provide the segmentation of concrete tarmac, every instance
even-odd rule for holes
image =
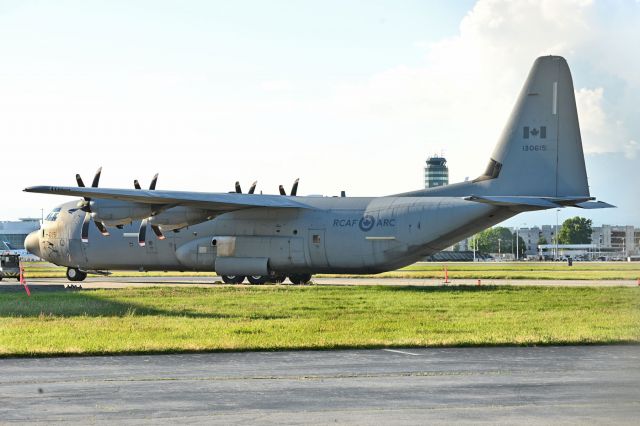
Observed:
[[[611,346],[517,347],[414,349],[222,353],[175,355],[8,359],[0,359],[0,423],[50,423],[183,424],[327,424],[331,423],[364,424],[486,423],[497,424],[636,424],[640,415],[640,346]]]
[[[81,282],[71,282],[64,278],[27,278],[28,285],[37,287],[46,286],[55,286],[59,288],[70,285],[82,286],[83,289],[102,288],[144,287],[159,285],[194,286],[209,287],[215,284],[222,284],[221,278],[217,276],[205,277],[206,276],[188,277],[91,277]],[[478,279],[455,279],[446,284],[440,279],[385,278],[366,277],[358,278],[335,278],[313,277],[312,283],[318,285],[333,285],[337,286],[354,285],[416,286],[469,285],[478,285]],[[482,279],[481,285],[549,286],[594,286],[601,287],[624,286],[629,287],[638,286],[637,280],[561,280],[503,279]],[[0,291],[13,289],[22,291],[15,280],[3,280],[0,284]]]

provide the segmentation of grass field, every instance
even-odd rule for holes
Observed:
[[[443,278],[446,265],[450,279],[522,279],[587,280],[601,279],[612,280],[634,280],[640,278],[640,262],[577,262],[570,268],[565,262],[466,262],[450,263],[427,262],[415,264],[399,270],[384,273],[372,276],[379,278]],[[25,272],[27,277],[36,278],[45,278],[64,277],[66,269],[42,262],[25,262]],[[147,272],[125,271],[113,271],[111,276],[120,277],[151,276],[211,276],[216,274],[210,272],[167,272],[157,271]],[[357,277],[357,275],[316,275],[320,277]]]
[[[263,350],[438,346],[579,344],[640,342],[640,289],[635,287],[586,288],[546,287],[367,287],[220,286],[213,288],[186,288],[164,287],[68,292],[40,292],[28,297],[22,292],[0,294],[0,356],[131,353],[233,350]]]

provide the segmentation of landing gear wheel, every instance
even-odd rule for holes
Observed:
[[[244,276],[226,275],[222,275],[221,277],[224,283],[229,284],[240,284],[244,281],[245,277]]]
[[[68,280],[71,281],[82,281],[86,278],[87,274],[87,273],[76,268],[68,268],[66,274]]]
[[[267,282],[272,283],[279,284],[284,282],[286,278],[286,275],[284,274],[277,274],[273,275],[270,275],[268,278]]]
[[[294,284],[299,285],[307,284],[311,279],[311,274],[293,274],[289,276],[289,280]]]
[[[248,281],[252,284],[257,285],[265,284],[267,281],[268,277],[262,276],[247,276]]]
[[[0,275],[0,281],[2,281],[3,277],[4,276]]]

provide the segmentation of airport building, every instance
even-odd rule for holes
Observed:
[[[10,244],[15,249],[24,249],[24,241],[27,235],[33,231],[39,229],[40,225],[40,219],[30,218],[24,218],[17,221],[0,221],[0,242],[5,242]],[[0,246],[5,247],[1,243]]]
[[[427,159],[424,169],[424,182],[425,188],[437,187],[447,185],[449,181],[449,175],[445,157],[439,156],[432,156]]]
[[[583,256],[589,259],[624,260],[630,257],[640,257],[640,228],[629,225],[622,226],[606,225],[592,227],[591,244],[556,245],[556,235],[561,226],[551,225],[529,227],[521,227],[517,229],[517,234],[525,242],[525,256],[532,257],[542,256],[554,258],[568,256]],[[451,248],[463,251],[472,249],[467,238]],[[515,240],[516,228],[509,228],[514,235]],[[502,253],[505,258],[511,253]]]

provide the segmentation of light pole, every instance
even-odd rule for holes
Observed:
[[[499,258],[501,258],[501,238],[498,238],[498,246]]]
[[[477,238],[475,234],[472,238],[473,248],[473,260],[475,263],[476,259],[476,254]]]
[[[519,258],[519,227],[520,226],[516,227],[516,260],[520,259]]]
[[[560,210],[561,209],[556,209],[556,220],[555,239],[555,254],[554,259],[555,261],[558,257],[559,256],[558,251],[558,239],[559,235],[558,214]]]

